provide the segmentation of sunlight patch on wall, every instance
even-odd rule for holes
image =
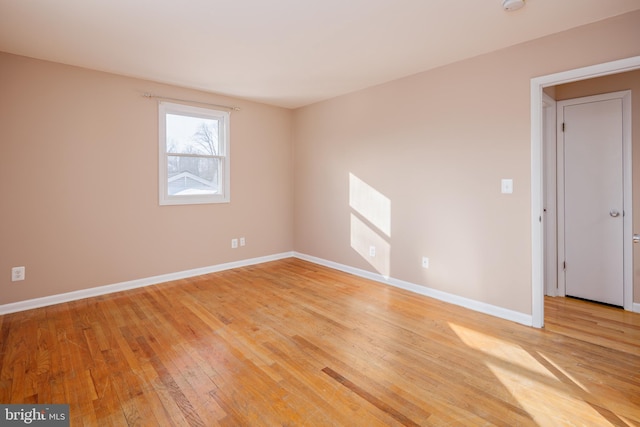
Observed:
[[[391,236],[391,200],[350,172],[349,177],[349,201],[350,207],[354,210],[384,234],[389,237]]]
[[[390,278],[390,244],[359,218],[352,213],[351,216],[351,247],[374,267],[380,274],[386,278]],[[369,252],[371,245],[376,248],[375,256],[371,256]]]
[[[391,233],[391,200],[353,174],[349,173],[349,204],[351,209],[350,228],[350,235],[351,247],[382,275],[386,278],[390,278],[390,254],[391,248],[389,240]]]

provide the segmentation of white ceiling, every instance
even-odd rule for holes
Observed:
[[[298,107],[536,38],[639,9],[639,0],[528,0],[525,7],[515,12],[504,12],[499,0],[135,0],[0,0],[0,51],[209,91],[291,108]]]

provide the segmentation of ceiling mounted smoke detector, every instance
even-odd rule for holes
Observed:
[[[525,0],[502,0],[502,7],[507,11],[513,11],[517,10],[521,8],[525,5]]]

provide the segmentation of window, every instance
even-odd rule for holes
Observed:
[[[229,166],[229,112],[165,102],[160,102],[159,107],[159,205],[221,203],[230,202]]]

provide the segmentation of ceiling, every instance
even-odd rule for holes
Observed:
[[[631,11],[640,9],[639,0],[527,0],[525,8],[512,12],[503,11],[499,0],[126,0],[0,0],[0,51],[239,97],[289,108],[295,108],[533,39]]]

